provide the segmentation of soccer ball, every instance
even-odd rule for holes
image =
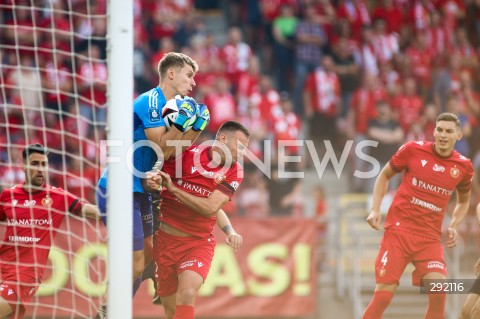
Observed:
[[[163,118],[166,125],[168,131],[171,127],[172,127],[176,120],[177,119],[179,106],[183,103],[183,99],[179,96],[177,95],[174,99],[168,100],[162,110],[162,118]],[[196,119],[196,115],[194,115],[189,121],[189,122],[185,130],[185,132],[191,129]]]

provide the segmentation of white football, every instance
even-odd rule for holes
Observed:
[[[178,94],[174,99],[168,100],[162,110],[162,118],[163,118],[167,128],[168,131],[176,120],[178,115],[178,111],[179,107],[183,101],[183,100]],[[190,120],[185,130],[185,132],[191,129],[196,119],[196,115],[194,115]]]

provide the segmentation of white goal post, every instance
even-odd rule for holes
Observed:
[[[109,0],[107,13],[108,19],[107,47],[108,67],[108,103],[109,111],[107,117],[108,140],[113,142],[116,147],[110,147],[108,153],[110,157],[120,157],[120,163],[109,163],[108,191],[110,195],[107,202],[107,215],[113,215],[108,224],[108,310],[107,314],[108,318],[123,318],[127,319],[132,317],[132,237],[132,196],[133,179],[125,164],[128,157],[128,149],[133,143],[133,112],[132,108],[133,84],[133,0]]]
[[[65,217],[62,224],[51,228],[49,236],[52,244],[47,261],[37,261],[35,251],[24,269],[35,271],[31,285],[41,284],[35,294],[21,301],[26,310],[25,318],[94,318],[100,301],[104,295],[107,280],[108,318],[132,319],[132,224],[133,180],[128,161],[132,161],[134,79],[133,74],[134,0],[0,0],[0,192],[24,182],[22,151],[29,144],[42,144],[49,149],[48,173],[45,180],[47,184],[64,189],[83,201],[95,204],[95,188],[106,155],[109,169],[107,209],[108,219],[108,248],[105,247],[105,229],[102,222],[71,216]],[[20,247],[6,232],[25,228],[25,220],[36,220],[33,207],[30,218],[17,216],[13,208],[8,216],[2,212],[0,223],[0,246]],[[34,238],[36,227],[32,226],[32,237],[21,238]],[[27,262],[16,259],[14,265]],[[10,281],[23,283],[23,278]],[[49,206],[41,201],[37,206]],[[0,262],[13,263],[5,258]]]

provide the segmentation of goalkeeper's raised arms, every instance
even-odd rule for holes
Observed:
[[[203,131],[208,125],[210,121],[210,113],[208,108],[206,104],[200,103],[198,105],[198,113],[197,118],[192,128],[195,131]]]
[[[191,119],[198,114],[198,108],[197,104],[193,98],[187,97],[188,98],[184,98],[183,102],[179,105],[178,115],[176,120],[174,124],[177,129],[182,132],[184,132],[188,126],[190,122]]]

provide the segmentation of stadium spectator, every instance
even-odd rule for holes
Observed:
[[[378,75],[380,80],[388,95],[393,100],[401,91],[400,75],[396,70],[393,65],[393,61],[385,61],[378,64],[379,69],[379,73]]]
[[[385,100],[381,100],[376,103],[376,117],[368,122],[368,126],[366,136],[370,139],[378,142],[379,144],[375,147],[370,148],[368,154],[374,158],[379,162],[381,167],[385,166],[389,160],[395,153],[400,145],[404,142],[405,135],[404,131],[396,119],[394,111],[389,103]],[[398,176],[395,176],[390,182],[389,186],[391,190],[397,189],[399,182]],[[372,192],[375,181],[374,177],[367,180],[366,192]]]
[[[337,11],[337,17],[340,19],[344,18],[348,20],[351,26],[353,33],[353,38],[359,41],[360,39],[360,34],[363,26],[372,24],[371,23],[370,15],[365,0],[342,0],[338,6]]]
[[[456,93],[460,88],[460,74],[462,70],[461,63],[461,56],[458,54],[452,54],[448,56],[447,67],[440,69],[437,75],[434,79],[432,85],[432,93],[433,99],[436,105],[438,105],[441,111],[446,111],[446,103],[448,96],[452,93]]]
[[[250,97],[250,102],[259,110],[260,118],[267,123],[269,132],[271,132],[273,128],[273,110],[279,107],[280,96],[278,92],[275,88],[272,81],[271,77],[263,75],[260,80],[259,84],[259,88],[258,92],[254,92]]]
[[[465,16],[465,5],[466,1],[460,0],[438,0],[433,2],[436,9],[442,13],[442,24],[444,25],[448,35],[452,37],[454,30],[463,28],[459,27],[459,22],[463,20]],[[447,43],[451,43],[450,39]]]
[[[364,141],[368,126],[368,122],[376,117],[376,104],[379,100],[383,100],[387,98],[386,94],[378,78],[371,74],[364,74],[363,82],[360,88],[357,89],[353,95],[347,118],[346,130],[347,138],[352,139],[357,143]],[[364,171],[362,166],[366,163],[358,157],[356,155],[353,159],[353,169],[355,170]],[[364,181],[359,178],[355,178],[352,184],[354,191],[362,191],[364,186]]]
[[[241,29],[237,27],[231,27],[228,32],[228,41],[220,52],[220,59],[224,62],[226,75],[232,86],[233,92],[235,92],[238,85],[238,80],[240,76],[248,70],[249,62],[252,55],[252,51],[249,45],[243,41],[243,37]]]
[[[277,165],[273,165],[271,169],[271,178],[267,179],[268,190],[270,195],[269,198],[270,216],[277,217],[294,216],[298,217],[303,215],[302,211],[304,202],[304,198],[302,194],[302,179],[290,177],[292,173],[298,172],[298,163],[290,162],[285,163],[285,159],[279,157],[278,162],[283,164],[283,166]]]
[[[383,0],[377,2],[373,8],[372,15],[372,20],[381,19],[386,22],[387,33],[395,33],[400,34],[402,27],[404,23],[404,18],[402,10],[399,6],[395,6],[394,1],[392,0]]]
[[[274,151],[278,154],[281,143],[286,143],[281,151],[282,152],[287,155],[301,155],[301,150],[298,145],[291,145],[290,141],[298,141],[300,140],[302,128],[300,118],[293,111],[293,106],[292,101],[288,92],[281,92],[280,97],[280,107],[276,108],[273,113],[273,119]]]
[[[326,140],[335,142],[337,138],[337,118],[341,111],[340,106],[340,83],[335,70],[335,65],[331,56],[323,56],[321,66],[309,75],[306,81],[304,91],[304,105],[305,109],[304,113],[309,125],[309,132],[308,137],[314,141],[316,147],[322,154],[324,150],[323,143]]]
[[[420,30],[424,30],[428,25],[429,12],[433,11],[435,8],[430,0],[418,0],[409,6],[407,14],[407,19],[409,23],[410,28],[415,32]]]
[[[68,93],[73,91],[73,77],[71,68],[65,55],[60,53],[60,51],[55,51],[51,54],[46,56],[44,65],[41,70],[42,80],[42,88],[45,92],[44,96],[45,98],[45,106],[54,111],[67,111],[68,102],[70,98]]]
[[[338,112],[339,117],[344,120],[348,114],[352,96],[354,91],[358,88],[359,82],[360,69],[355,59],[354,51],[359,49],[357,48],[352,48],[349,44],[347,38],[340,38],[333,47],[332,56],[334,64],[335,72],[338,78],[340,85],[340,106]]]
[[[13,89],[12,95],[12,99],[17,99],[17,103],[21,106],[25,122],[32,123],[41,116],[40,112],[43,110],[41,83],[41,76],[36,64],[32,56],[25,54],[27,55],[20,56],[20,63],[16,69],[9,73],[9,76],[6,80],[7,84]]]
[[[279,91],[291,91],[293,84],[290,80],[294,73],[293,64],[290,62],[294,60],[295,36],[295,31],[299,19],[295,16],[294,7],[289,4],[283,4],[280,9],[280,14],[273,22],[274,52],[276,64],[276,69],[277,87]]]
[[[162,193],[162,204],[160,208],[160,225],[154,235],[154,258],[157,268],[155,275],[157,279],[157,293],[161,298],[168,319],[178,318],[193,319],[195,299],[198,292],[208,274],[214,253],[215,243],[213,232],[216,217],[219,218],[219,211],[232,197],[243,179],[243,169],[239,162],[245,153],[249,140],[249,131],[238,122],[229,121],[224,123],[218,130],[214,143],[211,147],[199,147],[194,145],[181,154],[181,164],[185,173],[177,177],[175,171],[177,160],[173,158],[165,163],[160,173],[164,189]],[[221,226],[227,235],[227,242],[236,249],[240,247],[242,238],[234,230],[230,223]],[[201,194],[187,185],[197,184],[201,189]],[[205,175],[207,169],[212,175]]]
[[[408,133],[412,124],[418,122],[422,113],[424,105],[422,99],[418,96],[417,91],[417,81],[412,77],[407,77],[403,79],[400,92],[393,100],[392,102],[394,110],[397,114],[398,120],[404,132]]]
[[[441,14],[437,11],[430,12],[430,21],[429,26],[425,29],[426,37],[426,46],[433,49],[433,55],[442,55],[441,60],[443,60],[443,54],[449,49],[452,44],[452,39],[449,38],[450,36],[447,31],[443,22]]]
[[[45,3],[44,14],[39,24],[40,28],[37,32],[38,40],[43,51],[39,54],[45,54],[45,49],[51,49],[55,48],[65,52],[69,52],[73,49],[71,45],[70,37],[71,29],[71,25],[69,20],[65,14],[67,10],[65,2],[57,1]]]
[[[261,117],[260,112],[256,105],[254,103],[250,102],[247,107],[246,113],[240,116],[240,122],[242,123],[251,130],[251,133],[249,145],[249,151],[254,155],[259,158],[263,158],[264,147],[264,143],[266,140],[270,140],[271,133],[268,129],[268,123]],[[250,161],[247,157],[246,162]]]
[[[244,182],[238,192],[237,198],[239,209],[239,215],[251,218],[264,218],[268,216],[269,212],[269,192],[267,188],[267,184],[265,180],[262,172],[255,169],[248,170],[248,166],[246,166],[245,171]]]
[[[312,4],[307,4],[304,9],[304,18],[300,20],[297,26],[295,35],[296,39],[296,51],[294,101],[295,112],[299,115],[303,117],[303,95],[304,83],[309,73],[312,72],[319,66],[323,52],[321,47],[327,42],[327,36],[325,31],[317,20],[316,9]]]
[[[453,95],[448,98],[447,103],[447,111],[454,114],[457,114],[458,118],[460,121],[462,133],[464,138],[455,144],[455,150],[461,154],[465,156],[470,157],[470,147],[468,139],[472,136],[472,128],[471,124],[472,120],[466,110],[462,105],[461,101],[457,95]]]
[[[392,33],[387,33],[387,28],[386,21],[382,19],[376,19],[374,22],[374,33],[372,42],[377,62],[381,62],[388,61],[394,59],[399,52],[398,34]]]
[[[92,19],[88,19],[88,36],[85,38],[79,41],[75,50],[78,52],[88,52],[90,46],[95,46],[98,50],[98,58],[105,61],[107,56],[107,42],[106,38],[107,30],[107,20],[99,16]],[[91,13],[95,9],[90,8]],[[90,53],[88,56],[92,57]]]
[[[238,81],[238,86],[235,95],[238,105],[238,110],[239,114],[243,115],[248,112],[247,109],[250,102],[250,98],[254,93],[259,91],[259,84],[261,76],[261,71],[260,62],[258,56],[253,56],[250,58],[248,72],[242,74]]]
[[[80,109],[80,114],[89,125],[90,129],[88,129],[93,131],[95,126],[104,126],[106,122],[106,95],[107,73],[107,64],[101,59],[99,47],[92,45],[88,47],[88,58],[86,59],[81,57],[80,62],[78,67],[77,82],[78,89],[81,96]]]
[[[425,30],[420,30],[415,36],[413,44],[408,48],[406,49],[405,54],[411,61],[411,70],[418,84],[420,94],[425,97],[428,88],[431,84],[431,68],[434,64],[434,60],[435,54],[434,48],[427,46],[427,39]]]
[[[152,1],[150,5],[151,6],[147,11],[152,15],[151,26],[149,29],[153,36],[152,39],[159,39],[163,37],[173,37],[179,26],[183,15],[181,9],[176,7],[175,3],[171,1],[162,0],[160,1]]]
[[[187,45],[193,37],[198,36],[205,36],[206,34],[205,26],[202,20],[196,17],[195,12],[192,10],[183,13],[182,22],[174,33],[173,38],[175,42],[179,47],[183,47]]]
[[[5,10],[4,21],[4,38],[1,39],[7,46],[9,51],[15,54],[16,52],[20,56],[28,55],[32,58],[35,54],[34,48],[35,46],[35,40],[37,36],[38,30],[34,25],[34,21],[39,21],[39,10],[32,10],[35,8],[28,3],[23,6],[18,6],[9,10]],[[22,43],[22,48],[15,49],[15,45]]]
[[[420,121],[411,124],[409,132],[405,132],[406,136],[406,141],[434,141],[434,137],[433,135],[436,124],[436,118],[439,114],[437,105],[430,103],[424,107],[422,115]]]
[[[215,84],[214,88],[210,93],[206,95],[204,101],[208,105],[211,112],[216,115],[211,119],[209,126],[208,125],[207,130],[212,136],[217,131],[224,122],[237,118],[237,106],[234,98],[230,90],[231,86],[229,80],[222,77],[220,77],[215,80]]]
[[[361,66],[363,72],[368,73],[374,75],[378,75],[378,66],[377,59],[374,48],[374,34],[373,29],[369,26],[364,26],[362,29],[361,38],[358,50],[355,51],[356,59],[357,63]]]
[[[6,224],[5,236],[0,249],[0,317],[22,318],[25,312],[25,306],[33,296],[42,282],[43,274],[52,242],[68,213],[96,220],[101,216],[97,207],[80,201],[76,197],[60,188],[47,185],[48,173],[48,150],[39,144],[33,144],[25,147],[22,153],[23,161],[22,168],[25,180],[23,184],[19,184],[4,190],[0,196],[0,222]]]
[[[447,232],[447,247],[455,247],[457,240],[457,228],[468,211],[474,171],[471,161],[454,150],[455,143],[462,138],[459,118],[452,113],[443,113],[438,116],[434,136],[436,142],[408,142],[402,146],[383,169],[377,178],[373,192],[373,207],[367,219],[368,224],[376,230],[380,230],[381,214],[380,207],[390,180],[396,173],[405,172],[402,183],[389,209],[384,226],[385,230],[375,264],[376,284],[375,292],[371,302],[366,309],[363,318],[367,319],[380,318],[392,299],[407,264],[413,263],[415,270],[412,275],[412,284],[421,286],[421,280],[439,280],[446,279],[446,268],[441,240],[441,232],[443,219],[449,199],[455,191],[457,200]],[[442,294],[428,293],[429,303],[425,319],[444,318],[446,295]]]

